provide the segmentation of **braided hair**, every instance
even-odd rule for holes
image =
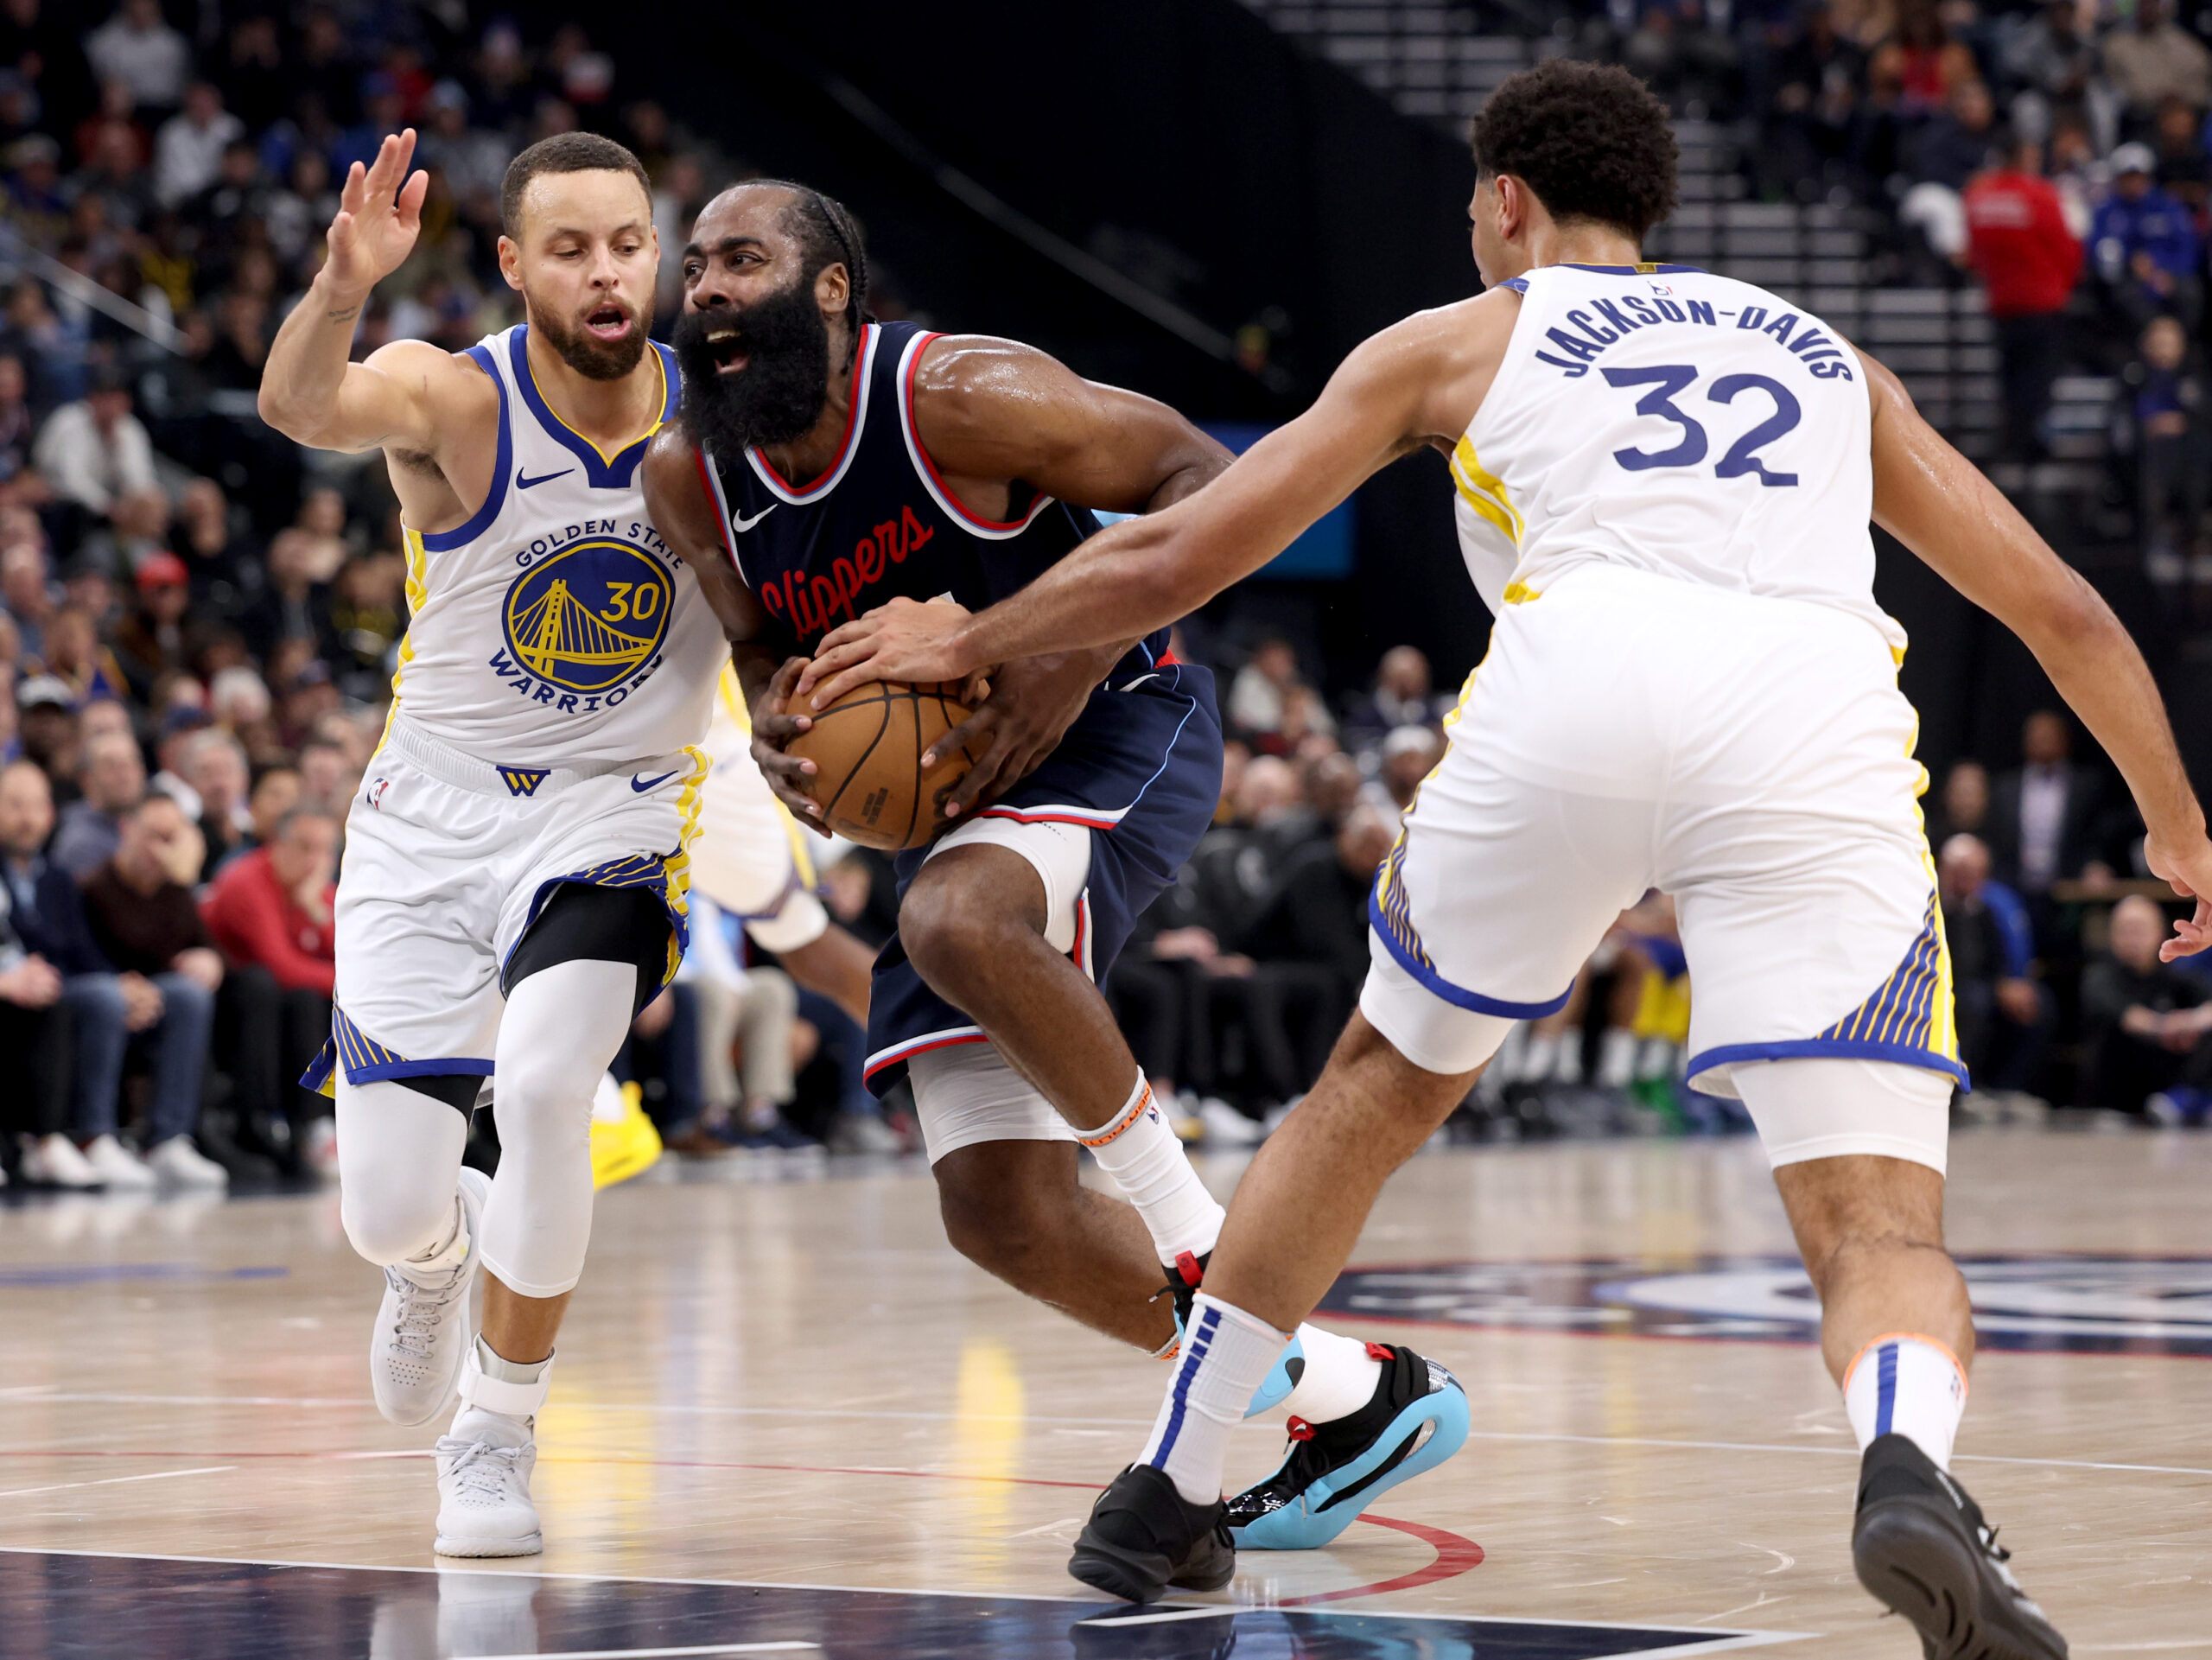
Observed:
[[[849,297],[844,316],[856,348],[863,325],[874,319],[866,308],[868,277],[863,239],[857,223],[843,204],[808,186],[787,180],[763,179],[746,182],[784,189],[792,195],[782,219],[783,228],[801,244],[807,264],[802,280],[810,282],[831,264],[843,264],[849,277]]]

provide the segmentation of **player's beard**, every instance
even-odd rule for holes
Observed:
[[[588,378],[601,381],[620,380],[637,368],[649,345],[650,316],[639,315],[615,302],[601,302],[600,305],[615,305],[629,315],[632,327],[620,340],[611,342],[599,340],[578,322],[558,315],[552,307],[528,306],[531,326],[570,369]]]
[[[829,399],[829,328],[809,281],[797,282],[741,309],[725,307],[680,315],[672,334],[682,375],[681,414],[693,438],[715,455],[733,456],[747,447],[778,445],[795,441],[814,427]],[[739,330],[735,342],[709,344],[707,334],[734,323]],[[725,375],[720,366],[730,353],[740,349],[748,357],[744,368]]]

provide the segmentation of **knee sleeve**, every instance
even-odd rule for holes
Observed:
[[[594,1199],[588,1132],[593,1099],[599,1081],[621,1046],[630,1022],[639,971],[627,963],[581,958],[544,966],[515,985],[503,1016],[495,1053],[494,1099],[502,1157],[483,1218],[483,1264],[511,1289],[523,1295],[546,1299],[570,1291],[580,1278],[588,1241]]]
[[[393,1079],[352,1084],[340,1073],[338,1084],[336,1117],[342,1222],[351,1243],[362,1257],[380,1266],[402,1261],[439,1242],[451,1223],[468,1121],[449,1107]]]

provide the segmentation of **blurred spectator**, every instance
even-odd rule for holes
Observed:
[[[214,998],[223,978],[222,959],[211,946],[188,883],[197,876],[196,836],[174,801],[149,795],[124,816],[123,836],[114,855],[85,882],[86,906],[93,937],[132,998],[143,1005],[150,989],[155,1018],[149,1023],[131,1022],[137,1040],[149,1051],[153,1081],[144,1162],[156,1174],[189,1186],[219,1186],[228,1181],[226,1171],[192,1146],[191,1133],[197,1128],[213,1024]]]
[[[105,367],[94,374],[87,398],[55,410],[39,435],[33,451],[37,467],[59,495],[101,517],[110,514],[124,496],[157,489],[151,445],[145,428],[132,412],[132,394],[122,375]]]
[[[2096,212],[2090,233],[2098,274],[2133,333],[2162,312],[2172,314],[2192,328],[2201,314],[2200,247],[2196,229],[2186,208],[2152,182],[2155,160],[2147,144],[2126,143],[2114,151],[2111,162],[2114,178],[2112,194]]]
[[[1855,158],[1860,138],[1860,97],[1866,84],[1865,51],[1838,31],[1834,8],[1818,3],[1807,10],[1802,27],[1792,34],[1770,63],[1774,87],[1770,116],[1768,166],[1775,170],[1775,182],[1784,188],[1799,181],[1840,181]]]
[[[2046,124],[2051,108],[2080,104],[2088,94],[2100,63],[2093,38],[2081,31],[2081,10],[2073,0],[2050,0],[2025,26],[2015,31],[2002,55],[2002,69],[2012,82],[2042,100]]]
[[[242,850],[254,827],[249,803],[250,771],[243,748],[229,734],[203,728],[187,731],[181,755],[181,781],[191,790],[199,809],[194,817],[207,849],[207,870],[216,872],[231,854]]]
[[[32,467],[33,436],[36,423],[29,404],[29,383],[21,359],[13,353],[0,353],[0,501],[38,506],[52,494],[46,480]]]
[[[73,801],[79,792],[75,783],[79,743],[79,723],[68,688],[53,677],[40,675],[18,684],[15,696],[17,726],[16,742],[24,757],[44,771],[57,799]]]
[[[52,1140],[54,1125],[26,1155],[26,1173],[31,1179],[66,1186],[145,1186],[148,1173],[111,1135],[132,1009],[123,987],[92,939],[78,885],[41,854],[54,824],[54,806],[42,774],[32,765],[18,761],[0,771],[0,861],[4,862],[8,925],[24,949],[51,967],[59,978],[58,1002],[67,1019],[67,1123],[86,1145],[81,1156],[75,1142]]]
[[[1916,130],[1907,146],[1908,172],[1915,180],[1939,184],[1953,191],[1963,190],[1970,179],[1985,169],[2001,139],[1995,124],[1995,106],[1986,86],[1976,78],[1954,82],[1946,96],[1943,109]]]
[[[1233,680],[1226,711],[1227,725],[1252,737],[1261,748],[1281,754],[1288,747],[1281,741],[1287,720],[1302,721],[1307,730],[1333,734],[1334,720],[1300,677],[1295,652],[1287,640],[1273,636],[1262,641]]]
[[[2023,728],[2024,766],[1998,777],[1992,789],[1986,841],[1996,879],[2026,897],[2041,896],[2055,881],[2081,875],[2095,855],[2101,791],[2095,773],[2070,763],[2070,730],[2065,716],[2046,709],[2029,716]]]
[[[183,562],[172,553],[158,549],[138,563],[136,575],[137,604],[115,631],[115,659],[133,696],[143,702],[148,699],[156,681],[186,666],[184,626],[189,602],[189,574]]]
[[[2186,573],[2186,558],[2195,549],[2207,501],[2208,471],[2212,469],[2212,443],[2208,443],[2203,373],[2180,322],[2169,315],[2153,319],[2143,334],[2140,361],[2131,366],[2139,467],[2139,511],[2146,569],[2155,582],[2178,584]]]
[[[163,21],[159,0],[124,0],[110,20],[85,38],[85,52],[92,69],[101,80],[124,82],[139,105],[163,109],[175,106],[182,97],[191,63],[190,48],[184,36]]]
[[[301,745],[296,752],[302,806],[326,812],[342,822],[360,779],[360,769],[342,745],[320,736]]]
[[[1951,957],[1961,1053],[1978,1091],[2020,1092],[2031,1087],[2054,1013],[2046,994],[2036,979],[2032,932],[2025,907],[2017,894],[1990,879],[1990,852],[1976,836],[1959,833],[1943,843],[1938,869],[1942,924]]]
[[[42,774],[33,766],[17,761],[0,771],[0,858],[5,859],[7,881],[0,888],[0,1040],[10,1062],[0,1072],[0,1132],[6,1132],[11,1150],[20,1141],[25,1179],[55,1185],[90,1187],[99,1180],[69,1136],[70,1036],[68,1013],[62,1004],[63,970],[43,953],[35,917],[36,849],[53,818]]]
[[[1430,665],[1425,654],[1412,646],[1397,646],[1386,652],[1379,663],[1371,691],[1352,699],[1345,713],[1343,733],[1347,747],[1360,754],[1376,751],[1390,730],[1403,725],[1425,726],[1438,722],[1451,707],[1451,699],[1433,695]]]
[[[1971,51],[1951,36],[1934,0],[1899,0],[1894,30],[1869,60],[1867,76],[1873,99],[1886,113],[1909,123],[1927,118],[1943,107],[1955,86],[1980,78]]]
[[[163,207],[176,207],[215,184],[227,149],[246,136],[244,122],[224,108],[221,91],[211,82],[199,81],[187,89],[181,110],[162,124],[156,136],[155,186],[156,197]]]
[[[249,830],[237,844],[239,849],[248,849],[268,845],[275,836],[277,825],[302,803],[299,773],[289,766],[274,766],[265,769],[254,782],[248,803]]]
[[[2182,99],[2169,97],[2159,103],[2153,135],[2157,185],[2182,203],[2202,225],[2208,198],[2208,184],[2212,184],[2212,158],[2208,158],[2200,134],[2201,113]]]
[[[2148,122],[2163,99],[2175,98],[2200,111],[2212,104],[2212,54],[2190,33],[2173,22],[2165,0],[2136,0],[2133,22],[2114,25],[2103,39],[2102,50],[2105,74],[2135,121]]]
[[[1415,791],[1442,758],[1444,745],[1440,734],[1427,727],[1407,725],[1391,730],[1382,745],[1376,779],[1363,796],[1395,824],[1411,806]]]
[[[1970,759],[1955,761],[1946,774],[1938,803],[1938,811],[1929,826],[1929,841],[1939,848],[1957,834],[1970,834],[1986,840],[1990,798],[1990,781],[1986,768],[1980,762]]]
[[[2029,141],[2015,140],[2000,164],[1970,183],[1964,197],[1970,264],[1985,285],[1999,353],[2005,455],[2025,461],[2041,455],[2040,427],[2063,354],[2063,313],[2080,276],[2083,248],[2068,228],[2056,188],[2040,176],[2040,149]]]
[[[145,774],[137,742],[126,735],[105,734],[86,741],[78,777],[81,797],[63,811],[50,854],[55,865],[81,882],[88,881],[114,857],[121,843],[123,822],[145,795]]]
[[[288,641],[303,641],[314,655],[323,655],[334,644],[327,576],[338,568],[331,550],[342,556],[343,544],[297,525],[278,532],[270,545],[264,588],[238,618],[248,649],[267,665]]]
[[[270,843],[233,860],[219,874],[200,904],[202,920],[229,968],[220,993],[236,1091],[234,1103],[248,1140],[321,1176],[334,1173],[334,1139],[321,1098],[295,1082],[317,1054],[329,1032],[335,970],[332,919],[339,823],[312,810],[289,812],[278,821]],[[280,1117],[289,1134],[276,1131]]]
[[[2152,1096],[2206,1083],[2206,1034],[2212,1032],[2212,995],[2197,977],[2158,960],[2158,949],[2168,931],[2164,917],[2154,901],[2132,894],[2114,906],[2110,921],[2110,951],[2090,964],[2082,976],[2082,1003],[2084,1034],[2089,1052],[2086,1093],[2092,1103],[2140,1114]]]

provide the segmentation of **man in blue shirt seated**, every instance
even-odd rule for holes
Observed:
[[[2154,315],[2171,314],[2193,330],[2202,313],[2201,250],[2192,215],[2182,203],[2153,183],[2155,158],[2148,145],[2134,143],[2120,145],[2113,154],[2113,193],[2096,209],[2089,240],[2097,273],[2130,322],[2131,333],[2139,332]]]

